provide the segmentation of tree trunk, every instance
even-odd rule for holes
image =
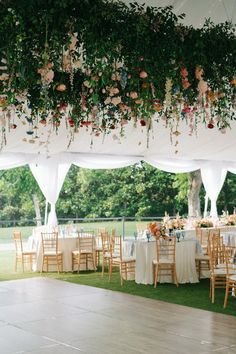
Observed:
[[[38,198],[36,194],[34,194],[32,195],[34,206],[36,218],[36,224],[37,226],[41,226],[42,225],[41,218],[40,207]]]
[[[202,183],[201,173],[200,170],[199,170],[192,172],[188,173],[188,216],[191,217],[197,217],[201,215],[200,202],[200,195],[199,197],[200,190]]]

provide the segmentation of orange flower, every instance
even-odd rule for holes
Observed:
[[[188,72],[186,68],[181,68],[180,75],[183,77],[181,78],[186,78],[188,76]]]

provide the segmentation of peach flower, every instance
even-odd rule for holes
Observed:
[[[143,79],[147,78],[148,75],[147,72],[143,71],[141,71],[139,75],[139,77]]]
[[[115,97],[113,97],[111,101],[112,104],[117,105],[121,103],[121,97],[119,96]]]
[[[66,85],[62,84],[59,84],[56,88],[56,90],[60,92],[64,92],[66,89]]]
[[[137,92],[133,91],[130,92],[130,97],[133,99],[137,99],[138,97],[138,96]]]
[[[206,93],[208,89],[208,85],[206,81],[202,80],[200,80],[198,84],[198,89],[201,94],[205,94]]]

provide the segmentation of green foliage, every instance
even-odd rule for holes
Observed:
[[[35,193],[38,195],[41,201],[41,208],[44,204],[42,194],[29,168],[30,167],[22,167],[3,171],[0,171],[0,220],[12,220],[27,219],[31,219],[35,218],[35,214],[34,209],[32,198],[32,194]]]
[[[178,212],[182,215],[187,215],[188,209],[187,193],[188,191],[188,178],[187,174],[172,174],[161,171],[145,163],[144,163],[120,169],[106,170],[92,170],[84,169],[73,166],[71,167],[65,180],[57,205],[57,213],[59,218],[107,217],[118,217],[122,216],[131,217],[163,216],[166,210],[170,215],[174,215]],[[36,193],[40,201],[41,215],[43,215],[45,204],[44,198],[37,184],[28,167],[23,167],[0,172],[0,220],[32,219],[35,218],[35,213],[31,194]],[[227,210],[231,213],[236,205],[236,175],[228,173],[226,180],[218,200],[218,211]],[[203,211],[205,194],[203,186],[200,193],[201,203],[201,208]]]
[[[58,203],[58,212],[60,216],[72,216],[79,215],[79,217],[104,217],[127,216],[151,216],[164,215],[165,211],[171,214],[176,213],[175,202],[175,197],[177,190],[173,187],[174,175],[160,171],[143,162],[142,164],[115,170],[90,170],[73,168],[70,172],[67,178]],[[74,201],[74,207],[68,208],[69,204],[72,205]],[[73,201],[66,199],[66,195],[71,199],[71,195]],[[75,183],[75,174],[77,174],[77,183]],[[69,180],[70,176],[73,179]]]
[[[98,0],[3,0],[0,6],[0,59],[6,68],[1,70],[3,75],[0,81],[1,106],[7,111],[16,106],[20,119],[25,119],[30,123],[39,124],[38,116],[45,125],[45,119],[57,129],[63,117],[72,129],[91,124],[93,133],[109,132],[118,126],[122,127],[124,120],[140,120],[140,124],[149,126],[154,112],[159,112],[162,117],[164,113],[168,124],[174,127],[176,122],[174,115],[181,119],[186,118],[186,114],[199,112],[193,125],[199,122],[207,123],[209,117],[201,114],[210,105],[211,120],[216,119],[213,123],[221,129],[227,127],[235,116],[232,110],[235,92],[236,44],[234,25],[227,23],[215,25],[208,20],[201,29],[183,26],[180,22],[182,15],[176,16],[170,6],[164,8],[146,7],[135,2],[127,5],[120,1]],[[204,68],[204,78],[215,92],[199,107],[199,99],[198,80],[195,76],[196,67]],[[166,87],[167,77],[171,83],[168,93],[171,103],[164,109],[164,100],[166,103]],[[69,107],[69,115],[62,110],[65,105]],[[115,87],[117,93],[111,94],[110,90]],[[187,69],[187,74],[181,74],[181,69]],[[24,110],[26,101],[30,110]],[[72,44],[75,39],[78,43]]]

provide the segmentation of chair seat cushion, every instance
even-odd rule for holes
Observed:
[[[24,255],[35,255],[38,253],[35,251],[26,251],[28,250],[24,251],[21,253]]]
[[[204,261],[209,261],[210,259],[211,258],[207,255],[197,254],[195,256],[195,260]]]
[[[161,258],[163,259],[159,259],[159,261],[155,260],[153,260],[153,264],[155,265],[160,264],[173,264],[175,263],[171,260],[166,258]]]
[[[88,254],[92,254],[95,253],[90,250],[73,250],[72,253],[74,255],[81,255]]]
[[[137,260],[133,257],[123,257],[121,261],[121,258],[119,257],[115,258],[114,259],[114,264],[115,262],[122,263],[131,263],[136,261]]]
[[[112,254],[112,258],[120,258],[120,254],[114,253]],[[107,251],[104,255],[105,258],[111,258],[111,254],[108,252]]]
[[[97,251],[103,251],[103,250],[102,246],[98,246],[94,249]]]
[[[226,268],[226,263],[219,263],[221,264],[217,264],[216,267],[216,268],[220,269],[221,268]]]
[[[51,251],[46,251],[48,252],[44,252],[43,255],[46,256],[53,256],[62,255],[62,253],[63,252],[59,251],[57,253],[53,251],[49,252]]]
[[[226,276],[226,272],[227,274],[226,269],[227,268],[215,268],[214,270],[214,274],[217,275],[219,275]]]

